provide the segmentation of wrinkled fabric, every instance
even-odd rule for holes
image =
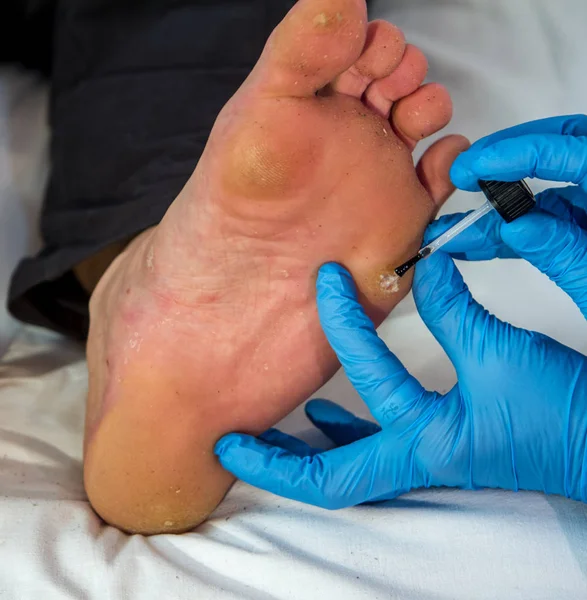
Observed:
[[[21,264],[12,279],[9,306],[16,318],[81,338],[88,335],[88,297],[70,271],[73,266],[113,242],[130,238],[158,222],[196,167],[217,114],[252,69],[272,29],[293,5],[295,0],[148,1],[116,0],[63,0],[55,3],[55,20],[44,23],[54,29],[52,63],[43,70],[51,73],[51,174],[41,218],[42,252]],[[7,59],[16,60],[15,52],[7,53]]]
[[[82,352],[73,344],[47,332],[27,328],[21,331],[0,368],[0,600],[391,600],[579,600],[587,597],[587,505],[538,493],[467,492],[443,489],[419,491],[392,502],[331,512],[283,499],[238,482],[211,518],[193,532],[184,535],[130,536],[102,523],[89,506],[82,484],[83,401],[88,380]]]

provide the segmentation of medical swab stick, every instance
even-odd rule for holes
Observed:
[[[421,260],[428,257],[484,216],[495,209],[506,222],[510,222],[525,214],[535,206],[535,197],[524,180],[515,182],[479,181],[479,186],[488,199],[482,206],[470,213],[440,236],[419,250],[417,254],[395,269],[396,276],[400,278]]]

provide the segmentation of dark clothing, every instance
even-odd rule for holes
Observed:
[[[54,31],[53,27],[55,2],[46,0],[3,0],[0,9],[0,63],[17,63],[29,69],[39,72],[48,77],[51,71],[52,58],[51,51]]]
[[[72,267],[113,242],[130,238],[158,222],[191,174],[203,150],[217,114],[252,69],[269,34],[296,0],[4,0],[9,6],[1,8],[0,61],[20,62],[51,77],[50,123],[52,130],[50,179],[41,217],[41,231],[45,246],[39,255],[21,262],[13,277],[8,306],[16,318],[83,339],[88,331],[88,296],[71,271]]]

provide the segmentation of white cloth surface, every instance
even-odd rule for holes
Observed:
[[[6,300],[11,275],[18,262],[25,256],[34,252],[39,247],[38,224],[38,213],[48,171],[47,151],[48,141],[48,129],[46,124],[47,96],[45,87],[33,76],[11,68],[1,68],[0,73],[0,357],[4,353],[18,327],[6,309]]]
[[[102,524],[87,505],[80,476],[84,396],[87,384],[83,355],[76,346],[43,331],[22,328],[0,367],[0,599],[124,599],[353,600],[440,600],[503,599],[554,600],[587,598],[587,507],[578,503],[534,493],[422,491],[385,505],[328,512],[278,498],[238,483],[212,518],[195,532],[181,536],[130,537]],[[447,84],[455,100],[455,119],[450,128],[473,138],[516,122],[556,114],[585,111],[587,79],[581,65],[587,55],[587,4],[582,0],[459,0],[379,0],[372,14],[391,19],[405,29],[408,39],[422,46],[431,60],[431,77]],[[34,245],[34,229],[26,229],[27,215],[32,215],[46,168],[41,162],[47,134],[39,119],[45,109],[37,84],[9,73],[0,81],[0,162],[1,286],[5,285],[11,265]],[[587,353],[587,327],[574,305],[546,279],[523,262],[497,261],[486,264],[460,265],[476,297],[502,318],[546,333]],[[454,374],[446,357],[419,320],[411,300],[407,299],[381,328],[381,335],[427,387],[445,390],[454,383]],[[367,413],[341,373],[318,394],[339,401],[363,415]],[[31,111],[24,123],[38,123],[38,134],[26,127],[19,141],[8,135],[14,124],[5,122],[15,111]],[[315,438],[299,410],[283,422],[283,430]],[[446,210],[459,210],[479,202],[477,196],[456,193]],[[0,315],[0,345],[13,331],[6,315]],[[14,176],[15,155],[28,167]],[[13,102],[19,88],[22,92],[18,106]]]

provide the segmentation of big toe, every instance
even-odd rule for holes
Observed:
[[[367,27],[367,16],[365,0],[299,0],[275,30],[268,41],[257,68],[258,83],[268,91],[277,95],[306,96],[313,94],[324,87],[356,62],[365,46]]]

